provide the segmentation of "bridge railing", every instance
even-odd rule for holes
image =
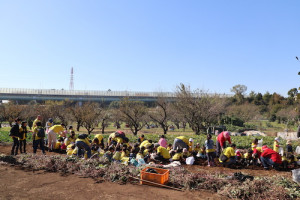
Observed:
[[[173,92],[152,92],[130,91],[109,91],[111,90],[105,91],[83,90],[68,90],[46,89],[35,89],[13,88],[0,88],[0,95],[3,94],[9,94],[30,95],[42,95],[73,96],[104,96],[125,97],[156,97],[163,96],[169,98],[175,98],[177,93]],[[220,94],[221,96],[226,97],[230,97],[233,95],[227,94]],[[199,96],[199,94],[195,92],[194,97]],[[212,92],[210,95],[214,95]]]
[[[146,97],[156,97],[162,95],[166,97],[175,97],[176,95],[175,93],[167,92],[149,92],[129,91],[103,91],[83,90],[66,90],[46,89],[33,89],[13,88],[0,88],[0,94],[15,94],[36,95],[53,95],[82,96],[132,96],[139,97],[137,96]]]

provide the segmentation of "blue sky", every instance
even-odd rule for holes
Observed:
[[[299,82],[300,78],[297,74],[300,69],[300,62],[296,61],[295,56],[300,56],[300,1],[294,0],[281,1],[277,0],[252,1],[242,0],[191,0],[187,1],[169,0],[127,0],[109,0],[103,1],[97,0],[78,1],[72,0],[14,1],[0,0],[0,87],[9,88],[16,88],[69,89],[70,69],[74,66],[74,87],[78,90],[101,90],[158,91],[173,91],[179,83],[189,84],[193,89],[198,88],[220,93],[230,93],[230,88],[237,84],[243,84],[248,87],[247,94],[252,90],[256,92],[275,92],[285,95],[289,89],[300,86]]]

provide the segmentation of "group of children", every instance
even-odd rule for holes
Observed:
[[[122,131],[116,131],[110,135],[105,145],[103,135],[97,134],[91,141],[86,134],[80,134],[77,138],[71,125],[67,130],[64,124],[57,125],[53,125],[53,120],[50,118],[46,124],[46,130],[43,129],[40,116],[34,121],[32,129],[33,143],[33,153],[37,152],[38,146],[45,155],[45,144],[48,145],[48,150],[53,151],[66,152],[68,156],[76,156],[88,158],[105,156],[109,161],[121,162],[126,164],[131,163],[135,165],[152,161],[166,163],[176,161],[183,163],[192,164],[198,160],[207,161],[207,166],[216,166],[216,157],[222,165],[230,167],[236,165],[242,166],[257,165],[262,165],[266,170],[271,166],[276,168],[281,167],[286,168],[293,167],[297,167],[297,156],[295,156],[291,145],[291,141],[287,141],[285,152],[281,147],[279,138],[275,138],[274,143],[273,150],[259,143],[259,139],[254,139],[250,149],[246,151],[236,149],[236,145],[231,143],[230,134],[226,131],[222,132],[217,136],[215,145],[212,139],[212,135],[208,134],[205,143],[201,146],[199,143],[195,144],[192,138],[189,139],[184,136],[176,137],[173,143],[169,145],[163,134],[156,144],[152,140],[148,140],[142,135],[136,143],[129,143],[129,140]],[[27,127],[27,122],[23,121],[18,118],[15,122],[10,131],[10,135],[13,139],[13,144],[11,154],[17,155],[19,149],[21,153],[26,153],[26,140],[28,132]],[[231,146],[226,147],[226,140]]]

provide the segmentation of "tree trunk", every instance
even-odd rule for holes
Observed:
[[[164,130],[164,135],[167,134],[168,128],[162,130]]]
[[[102,125],[102,134],[104,134],[105,126],[106,125]]]
[[[76,129],[78,133],[80,130],[80,126],[81,128],[80,122],[77,122],[77,128]]]
[[[138,133],[138,127],[136,126],[134,126],[134,130],[133,134],[136,136]]]
[[[178,123],[174,123],[178,130],[179,128],[180,130],[180,124]]]
[[[184,122],[182,122],[183,129],[184,133],[186,128],[186,123]]]

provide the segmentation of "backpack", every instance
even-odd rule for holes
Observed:
[[[45,130],[43,128],[39,128],[38,131],[37,136],[41,138],[44,138],[45,136]]]
[[[21,137],[20,136],[22,135],[19,133],[19,125],[18,124],[14,124],[11,129],[10,132],[9,136]]]

